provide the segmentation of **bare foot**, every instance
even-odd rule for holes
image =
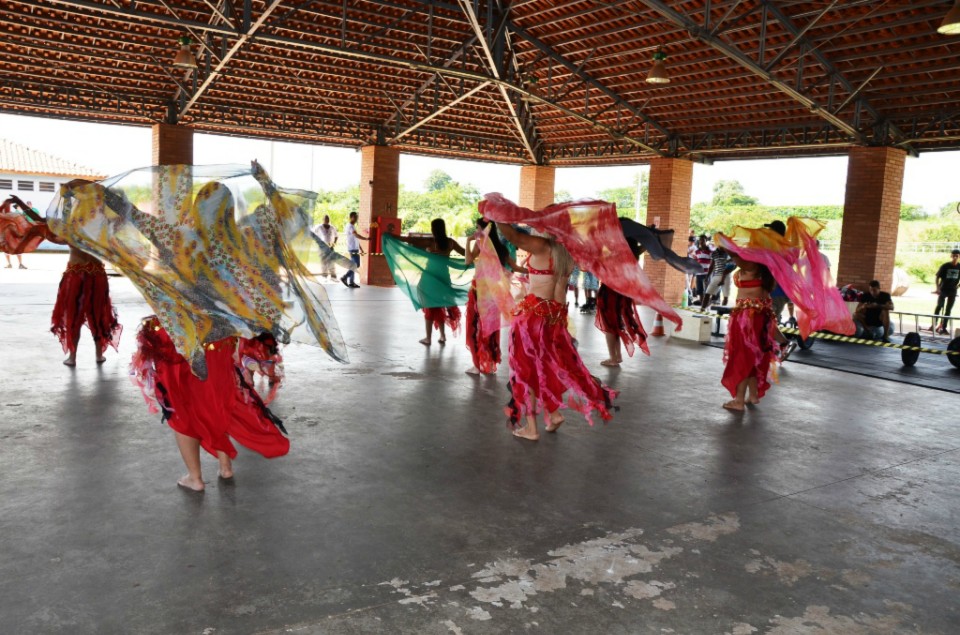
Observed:
[[[742,412],[745,408],[743,403],[735,400],[731,400],[724,403],[723,408],[733,411]]]
[[[549,421],[545,427],[545,431],[549,433],[553,433],[563,424],[565,420],[562,415],[551,415]]]
[[[427,338],[422,339],[418,342],[426,346],[430,346],[431,344],[431,340]]]
[[[203,481],[198,479],[194,479],[188,474],[177,480],[177,485],[182,488],[191,491],[198,492],[202,492],[205,488]]]
[[[441,338],[437,341],[441,345],[445,345],[446,341],[446,338]]]
[[[75,367],[76,363],[75,358],[69,358],[65,360],[64,359],[63,364],[69,367]]]
[[[750,397],[747,402],[753,405],[756,405],[760,403],[760,399],[759,398],[754,396],[755,397]]]
[[[600,366],[611,367],[619,367],[621,362],[611,359],[607,359],[600,362]]]
[[[96,361],[97,364],[101,364],[105,363],[106,359],[105,357],[101,356],[97,358]]]
[[[465,371],[468,374],[475,375],[479,375],[480,373],[479,369],[475,366],[472,366]]]
[[[233,478],[234,474],[232,468],[225,470],[222,467],[218,472],[218,478],[225,480],[229,480]]]
[[[539,441],[539,435],[537,432],[529,433],[526,428],[522,428],[513,431],[512,433],[514,437],[528,440],[533,441]]]

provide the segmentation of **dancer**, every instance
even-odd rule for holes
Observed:
[[[474,375],[495,373],[501,360],[500,339],[499,327],[487,336],[483,336],[478,306],[477,283],[475,278],[470,287],[466,311],[466,345],[471,354],[473,364],[466,372]],[[472,265],[480,254],[480,242],[483,238],[485,230],[489,232],[488,236],[494,248],[501,267],[507,268],[511,271],[526,270],[519,267],[511,256],[508,249],[500,239],[495,225],[480,217],[476,223],[477,231],[467,239],[465,264]]]
[[[446,342],[446,326],[455,334],[460,328],[461,312],[457,305],[443,307],[429,307],[423,309],[425,328],[425,337],[418,342],[429,347],[432,342],[432,330],[439,330],[438,343],[443,346]],[[440,218],[431,220],[431,230],[433,241],[426,251],[449,258],[451,253],[455,252],[463,256],[467,253],[456,241],[449,238],[446,233],[444,220]],[[435,274],[441,275],[446,272],[445,268],[434,266]]]
[[[597,297],[595,324],[598,329],[604,333],[608,351],[608,358],[600,362],[602,366],[617,367],[622,363],[621,340],[629,356],[633,356],[635,344],[649,356],[649,349],[646,343],[647,334],[640,320],[633,300],[615,291],[605,284],[601,282]],[[626,238],[633,255],[638,261],[644,250],[634,238]]]
[[[734,253],[732,257],[739,269],[734,275],[734,283],[738,290],[736,305],[731,312],[724,350],[725,367],[721,383],[728,389],[733,399],[724,403],[723,408],[735,411],[744,411],[745,403],[758,404],[770,386],[771,368],[775,369],[779,352],[776,337],[776,327],[770,295],[775,283],[768,268],[758,263],[744,260]]]
[[[232,439],[269,459],[284,455],[289,451],[289,441],[282,433],[286,432],[278,418],[272,414],[236,367],[238,337],[229,337],[206,344],[204,352],[207,376],[203,381],[193,373],[189,361],[178,352],[169,336],[155,316],[150,316],[142,322],[138,335],[138,347],[131,364],[131,370],[149,405],[151,412],[161,412],[164,421],[173,429],[177,446],[188,473],[176,481],[178,486],[191,491],[202,492],[205,488],[200,458],[200,447],[217,458],[219,463],[218,477],[227,480],[234,477],[232,461],[238,455]]]
[[[96,183],[71,183],[64,187],[63,199],[51,223],[53,229],[84,249],[112,262],[141,291],[157,315],[143,322],[131,370],[152,412],[161,412],[170,425],[188,473],[177,484],[193,492],[205,489],[200,462],[200,447],[218,458],[221,477],[233,477],[234,440],[269,458],[285,454],[290,448],[280,421],[271,414],[245,377],[238,361],[238,347],[251,352],[271,342],[289,343],[294,328],[305,324],[314,340],[336,359],[345,361],[347,352],[322,288],[295,254],[309,249],[313,242],[306,209],[312,207],[312,193],[279,190],[255,162],[252,167],[202,168],[179,165],[138,170],[111,181],[109,187]],[[127,179],[133,182],[152,181],[157,189],[152,212],[140,211],[125,198],[124,187]],[[265,202],[257,206],[233,198],[254,189],[259,182]]]
[[[116,311],[111,302],[108,279],[103,262],[71,245],[68,262],[60,283],[51,321],[51,331],[59,339],[64,351],[69,356],[62,363],[70,368],[75,366],[81,327],[86,324],[91,333],[95,346],[96,364],[105,363],[104,353],[109,345],[117,350],[122,330]]]
[[[564,421],[560,409],[564,407],[563,396],[566,391],[572,392],[567,404],[588,416],[597,409],[605,421],[611,418],[612,401],[618,394],[590,374],[576,350],[567,329],[566,285],[573,267],[573,261],[568,251],[554,239],[524,234],[505,223],[496,223],[500,232],[517,247],[529,253],[525,266],[529,276],[529,294],[518,303],[511,328],[509,353],[511,401],[506,409],[514,436],[533,441],[539,440],[536,416],[542,410],[545,414],[545,429],[548,433],[556,431]]]

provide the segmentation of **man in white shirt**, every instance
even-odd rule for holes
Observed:
[[[363,236],[356,231],[355,224],[358,219],[358,214],[352,211],[349,215],[349,220],[344,231],[346,238],[347,249],[351,259],[358,268],[360,264],[360,255],[362,252],[360,248],[359,240],[368,240],[368,237]],[[359,285],[355,283],[355,272],[349,269],[346,274],[340,279],[343,284],[349,288],[359,288]]]
[[[313,227],[312,231],[330,248],[334,250],[338,237],[337,229],[330,223],[329,215],[324,215],[322,223]],[[325,260],[322,264],[321,277],[328,277],[332,280],[336,278],[335,270],[335,266],[331,260]]]

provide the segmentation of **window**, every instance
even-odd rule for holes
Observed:
[[[18,191],[34,191],[34,181],[28,181],[18,180]]]
[[[0,179],[0,189],[4,189],[11,190],[13,189],[13,181],[10,179]]]
[[[55,182],[39,182],[39,192],[55,192]]]

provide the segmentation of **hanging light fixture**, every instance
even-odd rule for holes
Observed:
[[[656,84],[666,84],[671,82],[664,62],[668,56],[663,51],[662,44],[653,56],[654,62],[653,66],[647,76],[646,82]]]
[[[960,34],[960,0],[956,0],[953,7],[946,16],[942,24],[938,29],[938,33],[948,35],[955,35]]]
[[[174,66],[187,69],[197,69],[198,65],[195,56],[190,48],[191,40],[188,36],[181,36],[178,40],[180,47],[173,62]]]

